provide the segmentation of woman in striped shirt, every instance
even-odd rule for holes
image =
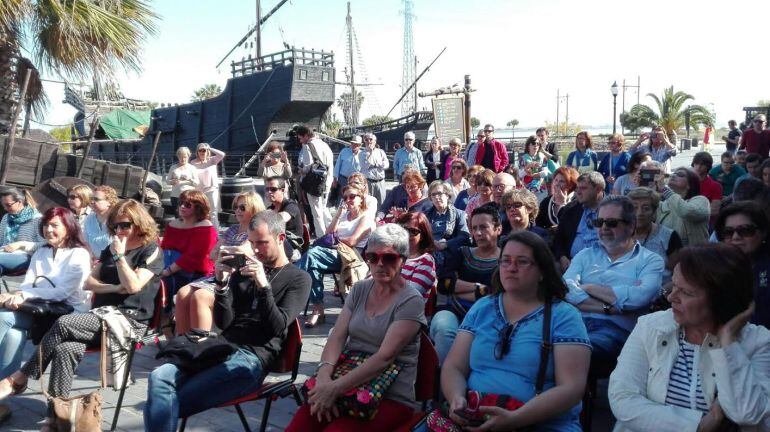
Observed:
[[[427,303],[431,290],[436,282],[436,265],[432,255],[434,242],[432,236],[430,223],[425,215],[420,212],[407,212],[399,217],[397,221],[409,234],[409,256],[402,268],[401,275],[405,279],[407,287],[412,287],[421,293]]]

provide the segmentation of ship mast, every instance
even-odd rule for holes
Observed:
[[[348,45],[348,52],[350,63],[349,65],[350,69],[349,77],[350,91],[350,111],[351,127],[357,126],[358,120],[358,116],[356,102],[356,94],[354,74],[353,42],[353,32],[350,2],[347,2],[347,11],[346,22]]]
[[[260,26],[261,18],[261,9],[260,0],[256,0],[256,22],[257,22],[255,35],[256,55],[256,60],[258,66],[261,61],[261,24]]]

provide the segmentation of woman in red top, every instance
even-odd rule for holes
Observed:
[[[210,253],[217,241],[217,232],[209,218],[210,205],[207,198],[202,192],[195,190],[188,190],[181,193],[179,199],[179,219],[174,220],[166,227],[161,245],[164,252],[165,266],[162,276],[169,293],[173,296],[178,289],[196,279],[212,274],[214,269],[214,264],[210,257]]]

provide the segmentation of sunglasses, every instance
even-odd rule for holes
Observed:
[[[73,200],[78,199],[80,198],[76,195],[68,195],[67,199],[69,200]]]
[[[610,228],[616,228],[621,222],[626,223],[628,222],[622,219],[610,218],[596,218],[591,221],[592,225],[596,228],[600,228],[605,225]]]
[[[492,133],[495,131],[493,130],[484,130],[485,133]]]
[[[131,222],[117,222],[110,225],[111,230],[115,231],[122,230],[126,230],[130,229],[133,225],[133,223]]]
[[[94,202],[105,201],[108,199],[104,198],[100,198],[93,196],[95,197],[92,197],[91,201]]]
[[[510,204],[508,204],[503,206],[503,210],[506,211],[510,209],[518,209],[523,207],[524,205],[523,203],[519,202],[514,202]]]
[[[347,201],[351,201],[360,196],[361,195],[353,194],[343,195],[343,199]]]
[[[491,188],[493,186],[489,183],[484,182],[480,182],[475,184],[477,185],[475,186],[480,187],[487,187]]]
[[[274,193],[280,190],[281,190],[281,188],[275,187],[265,187],[265,190],[270,193]]]
[[[381,263],[384,265],[391,266],[396,264],[401,257],[401,255],[394,253],[380,253],[368,252],[364,254],[364,260],[369,264],[376,264]]]
[[[504,328],[499,331],[499,339],[495,346],[494,355],[497,360],[501,360],[507,355],[510,350],[511,346],[511,337],[513,333],[515,326],[512,324],[508,323]]]
[[[403,227],[409,234],[410,236],[415,237],[421,234],[421,232],[419,229],[411,227]]]
[[[723,227],[720,231],[720,235],[722,239],[732,238],[736,232],[740,238],[753,237],[757,233],[758,229],[757,225],[749,224],[744,225],[740,225],[736,227]]]
[[[762,120],[754,120],[753,123],[759,124],[763,124],[765,122]]]
[[[430,194],[430,197],[433,198],[442,197],[440,196],[447,195],[443,192],[435,192]]]
[[[196,151],[199,153],[205,152],[208,150],[204,149],[200,149]]]
[[[234,206],[233,208],[234,212],[235,210],[239,210],[246,213],[247,209],[246,205],[242,204],[240,205]]]
[[[180,207],[187,209],[193,208],[194,204],[188,201],[183,201],[180,203]]]

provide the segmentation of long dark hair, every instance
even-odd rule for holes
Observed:
[[[531,248],[535,262],[541,272],[542,278],[538,286],[537,296],[539,300],[546,302],[551,302],[555,299],[564,300],[567,293],[568,289],[555,265],[555,259],[547,244],[540,236],[528,231],[520,231],[509,235],[503,240],[499,259],[502,259],[502,253],[506,245],[510,242],[517,242]],[[499,272],[499,264],[493,272],[491,283],[492,287],[491,293],[496,294],[504,291]]]
[[[73,212],[69,209],[61,207],[52,207],[44,213],[40,221],[39,230],[41,237],[45,237],[44,231],[45,225],[51,221],[54,217],[59,217],[66,231],[66,236],[64,240],[63,247],[68,248],[75,248],[79,247],[89,249],[85,242],[81,228],[74,216]]]
[[[402,226],[408,223],[415,223],[420,231],[420,240],[417,246],[421,254],[426,253],[432,253],[434,249],[434,240],[430,223],[426,216],[421,212],[410,211],[403,214],[397,219],[397,223]]]

